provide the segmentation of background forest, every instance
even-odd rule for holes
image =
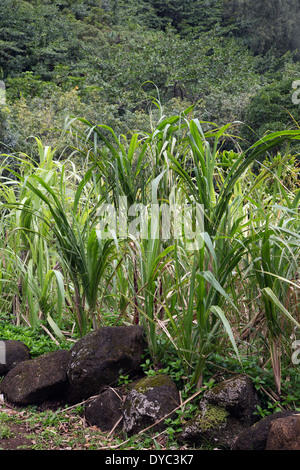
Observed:
[[[150,348],[144,366],[147,373],[154,373],[157,363],[177,381],[184,399],[208,381],[218,379],[230,371],[246,371],[262,394],[261,417],[280,409],[299,409],[299,241],[300,39],[300,0],[56,0],[0,0],[0,78],[6,85],[6,99],[0,107],[0,337],[24,340],[35,356],[50,348],[69,347],[73,340],[102,325],[144,324]],[[99,208],[105,201],[120,209],[122,195],[128,197],[128,204],[143,204],[149,208],[154,194],[159,202],[188,201],[204,206],[203,244],[196,251],[186,249],[185,242],[161,239],[103,239],[104,228],[99,225]]]
[[[148,125],[148,114],[155,88],[145,81],[153,82],[159,89],[161,102],[167,114],[180,111],[195,103],[200,119],[222,123],[241,121],[246,124],[238,130],[251,143],[267,131],[295,128],[299,117],[299,106],[292,103],[292,82],[300,77],[298,55],[300,14],[297,0],[285,1],[278,0],[258,2],[243,0],[135,1],[111,0],[59,0],[55,2],[44,0],[25,1],[17,0],[0,0],[0,78],[6,83],[7,95],[6,106],[1,107],[0,141],[2,152],[13,151],[31,152],[30,135],[40,136],[47,145],[58,144],[56,128],[61,129],[67,115],[83,116],[91,122],[104,123],[125,134],[130,129],[141,129]]]

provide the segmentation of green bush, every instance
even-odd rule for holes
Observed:
[[[245,110],[244,123],[251,128],[245,131],[245,137],[252,143],[259,138],[269,132],[274,132],[282,130],[297,129],[300,122],[300,109],[299,105],[295,105],[292,100],[292,95],[294,91],[292,87],[294,79],[284,79],[266,85],[260,88],[256,94],[251,99],[249,104]]]

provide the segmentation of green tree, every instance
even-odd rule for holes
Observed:
[[[254,0],[223,0],[223,25],[232,25],[235,36],[241,38],[255,53],[264,54],[273,47],[277,54],[281,54],[291,50],[300,49],[300,34],[299,29],[300,13],[298,0],[265,0],[261,2]]]
[[[100,30],[92,24],[101,18],[101,8],[90,6],[80,16],[78,12],[79,6],[85,4],[77,2],[66,2],[50,3],[38,1],[32,2],[20,0],[1,0],[0,5],[0,64],[5,78],[9,75],[14,76],[27,71],[32,71],[46,80],[51,80],[53,71],[56,65],[61,64],[77,63],[86,58],[84,46],[85,42],[99,40]],[[80,18],[86,19],[86,22],[80,20]]]
[[[300,109],[299,104],[293,104],[292,95],[293,89],[292,87],[293,79],[284,79],[261,87],[256,94],[252,98],[248,106],[245,111],[245,122],[248,127],[245,130],[245,137],[251,142],[253,142],[265,134],[269,132],[279,131],[284,129],[288,130],[297,128],[300,121]]]

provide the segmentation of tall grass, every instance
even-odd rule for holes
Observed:
[[[52,151],[37,141],[40,158],[36,166],[24,155],[20,161],[20,171],[10,171],[5,179],[3,166],[1,182],[1,224],[4,229],[0,238],[1,292],[6,310],[10,309],[17,288],[15,278],[19,280],[19,298],[21,315],[32,325],[46,321],[56,335],[61,338],[64,321],[71,316],[80,336],[104,323],[143,324],[154,362],[160,362],[170,346],[181,360],[191,384],[201,385],[206,362],[216,350],[230,347],[239,359],[244,353],[241,331],[252,321],[250,311],[262,312],[263,325],[267,332],[265,339],[273,366],[275,382],[279,395],[281,362],[289,360],[291,338],[298,333],[299,323],[297,274],[299,267],[299,189],[287,190],[281,179],[280,167],[264,168],[257,175],[252,169],[271,151],[284,142],[300,139],[300,131],[287,131],[266,136],[245,151],[222,151],[222,141],[231,137],[231,124],[221,127],[191,117],[192,109],[188,109],[184,114],[167,118],[161,114],[151,133],[133,133],[128,136],[117,136],[112,129],[104,125],[94,125],[83,119],[71,119],[64,130],[77,137],[72,161],[54,160]],[[198,244],[192,250],[186,238],[176,238],[172,227],[168,238],[161,235],[162,206],[170,208],[175,201],[203,207],[204,227],[197,235]],[[146,237],[120,234],[121,227],[119,219],[109,234],[101,224],[99,213],[104,204],[111,204],[120,215],[125,197],[128,205],[139,204],[147,210]],[[278,191],[275,198],[266,194],[265,182],[275,174]],[[251,310],[240,308],[245,298],[252,306]],[[153,208],[158,206],[161,210],[156,213]],[[260,342],[257,334],[254,342]]]

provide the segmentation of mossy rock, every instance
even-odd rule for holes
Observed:
[[[96,426],[103,432],[109,432],[117,426],[118,430],[121,424],[123,415],[122,408],[122,400],[119,394],[119,392],[114,389],[110,388],[105,390],[97,396],[87,402],[85,408],[85,418],[87,422],[90,426]]]
[[[104,327],[94,331],[86,335],[77,341],[70,351],[71,357],[68,369],[68,377],[70,384],[70,400],[75,401],[85,399],[98,394],[107,386],[116,386],[120,375],[128,375],[132,378],[141,376],[142,371],[141,366],[142,360],[142,356],[146,349],[146,344],[142,327],[138,326],[121,326],[119,327]]]
[[[18,405],[38,404],[48,400],[64,397],[68,386],[67,375],[67,368],[70,356],[68,350],[61,350],[45,354],[36,358],[21,362],[8,372],[1,383],[0,389],[7,400]]]
[[[237,375],[219,383],[209,390],[205,392],[202,401],[206,403],[224,408],[235,418],[249,425],[253,424],[257,418],[255,414],[259,400],[252,380],[248,377],[241,374]]]
[[[268,435],[272,424],[275,420],[288,418],[297,415],[297,411],[291,410],[287,410],[285,411],[281,411],[270,415],[262,419],[247,429],[244,430],[238,437],[233,444],[231,450],[266,450]]]
[[[178,438],[178,440],[191,445],[204,446],[202,447],[229,449],[237,436],[244,430],[244,425],[238,420],[233,417],[222,407],[211,405],[207,405],[197,413],[197,415],[186,423],[183,430]]]
[[[136,381],[127,395],[124,406],[124,429],[128,435],[133,435],[151,426],[151,430],[160,431],[166,428],[165,419],[174,417],[174,411],[179,405],[180,399],[178,390],[174,382],[169,376],[162,374],[158,374],[154,376],[142,378]]]
[[[5,375],[18,364],[31,358],[30,352],[28,347],[22,342],[17,340],[0,340],[0,377]],[[4,356],[4,358],[1,357]]]

